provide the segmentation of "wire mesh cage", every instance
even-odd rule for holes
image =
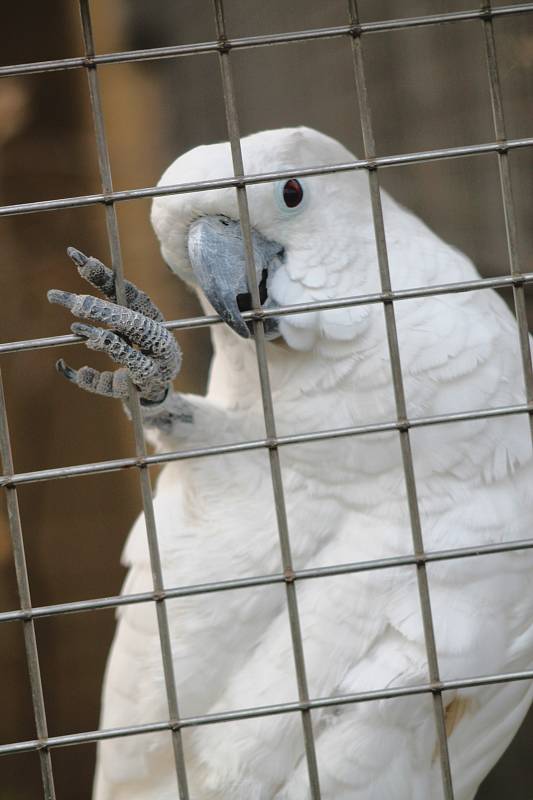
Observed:
[[[320,765],[315,750],[313,710],[422,695],[432,697],[443,798],[454,800],[453,769],[450,765],[443,695],[446,691],[533,679],[533,669],[477,676],[441,676],[431,606],[428,566],[445,561],[491,557],[503,553],[533,549],[533,539],[429,551],[425,550],[412,448],[413,432],[424,427],[504,417],[527,416],[531,428],[533,374],[527,318],[527,286],[533,281],[533,274],[524,268],[521,227],[528,211],[522,210],[523,196],[512,173],[514,154],[530,153],[533,136],[508,134],[504,89],[509,75],[501,70],[497,46],[498,26],[524,19],[531,26],[533,3],[512,3],[493,7],[488,1],[478,7],[416,9],[416,16],[400,16],[394,3],[385,5],[380,15],[361,4],[361,13],[355,0],[339,3],[339,19],[332,25],[318,2],[311,11],[318,24],[267,33],[233,32],[226,20],[237,16],[234,3],[227,3],[226,15],[223,0],[213,0],[212,8],[188,8],[190,16],[196,16],[201,27],[210,14],[211,39],[193,43],[159,44],[160,28],[146,29],[146,5],[133,2],[125,13],[134,45],[136,34],[143,45],[140,48],[122,49],[115,45],[110,52],[98,52],[93,36],[93,20],[106,19],[106,11],[88,0],[79,0],[83,54],[0,66],[0,76],[4,82],[23,80],[28,76],[83,74],[87,82],[100,187],[82,194],[68,190],[58,199],[35,199],[30,196],[0,206],[0,218],[5,222],[34,215],[43,220],[38,233],[42,235],[50,217],[67,213],[58,231],[64,237],[75,214],[97,210],[104,214],[110,263],[116,275],[117,301],[126,304],[122,247],[131,234],[119,231],[120,208],[156,197],[233,187],[238,201],[253,310],[243,315],[253,325],[265,432],[255,439],[149,455],[143,437],[142,415],[137,398],[130,403],[133,444],[127,432],[120,443],[113,437],[82,464],[73,447],[68,465],[41,466],[39,442],[32,437],[28,445],[31,456],[17,443],[24,425],[15,423],[16,445],[29,468],[16,468],[8,425],[8,407],[16,406],[31,369],[23,370],[24,354],[42,353],[49,367],[53,349],[79,344],[80,338],[73,334],[40,335],[39,326],[26,326],[25,306],[21,303],[13,330],[23,331],[0,344],[0,353],[7,363],[6,393],[0,380],[0,450],[3,464],[2,483],[12,548],[6,550],[5,563],[15,564],[17,608],[10,606],[12,593],[0,613],[0,622],[22,627],[35,732],[19,736],[4,728],[0,752],[7,764],[5,797],[19,796],[12,793],[27,787],[13,776],[18,758],[36,753],[40,763],[41,793],[45,798],[90,797],[89,767],[85,767],[84,785],[68,789],[66,779],[60,779],[61,789],[56,789],[55,757],[70,745],[93,745],[101,740],[161,732],[171,735],[177,782],[176,797],[189,798],[186,754],[184,754],[183,731],[230,721],[289,714],[301,716],[310,798],[321,798]],[[368,175],[380,283],[379,292],[262,309],[256,279],[247,193],[248,187],[280,180],[359,171]],[[283,478],[282,449],[301,444],[338,439],[340,445],[346,440],[388,432],[398,433],[412,539],[410,554],[302,569],[293,561]],[[150,473],[161,464],[239,453],[263,452],[268,456],[282,569],[273,573],[245,577],[224,576],[223,580],[179,586],[164,585]],[[278,433],[263,326],[274,315],[297,315],[311,311],[376,305],[383,307],[396,418],[339,428]],[[400,567],[415,569],[428,664],[427,681],[333,696],[316,696],[310,692],[296,588],[302,582],[349,574],[376,573]],[[232,591],[246,592],[273,585],[284,588],[298,695],[292,701],[235,709],[213,714],[181,716],[168,619],[170,600]],[[518,330],[517,350],[521,360],[525,390],[523,403],[423,416],[408,413],[401,366],[401,345],[396,324],[396,304],[415,299],[495,289],[512,294]],[[82,613],[152,603],[156,610],[169,718],[122,728],[99,730],[82,722],[79,731],[51,734],[47,720],[62,684],[61,678],[51,700],[46,701],[38,643],[41,619],[72,620],[71,632],[84,616]],[[212,92],[218,96],[217,126],[224,119],[231,146],[233,174],[219,180],[147,188],[113,188],[112,161],[120,146],[120,135],[107,132],[115,128],[121,111],[106,106],[106,81],[112,80],[111,73],[127,65],[144,63],[171,69],[177,63],[207,57],[217,60],[221,81]],[[388,262],[386,219],[384,220],[380,186],[388,170],[401,187],[403,171],[418,165],[462,164],[474,158],[481,174],[486,169],[487,159],[497,168],[503,229],[498,227],[499,247],[503,238],[507,249],[507,270],[501,269],[501,251],[487,270],[489,277],[429,286],[393,287]],[[351,112],[360,123],[359,159],[324,166],[308,165],[304,168],[247,174],[239,140],[253,122],[245,103],[251,103],[242,84],[241,53],[277,52],[282,46],[313,46],[324,42],[351,59]],[[399,154],[388,154],[377,145],[372,110],[373,68],[372,38],[396,36],[398,50],[403,54],[403,38],[419,31],[468,30],[471,36],[474,26],[484,49],[485,98],[492,110],[492,131],[479,142],[409,147],[410,141],[421,141],[407,131]],[[25,524],[19,505],[35,506],[34,485],[57,487],[54,502],[62,504],[70,486],[79,487],[88,477],[103,475],[97,491],[108,492],[115,476],[114,491],[124,491],[126,506],[138,490],[146,523],[153,589],[142,593],[120,595],[106,586],[116,586],[117,572],[104,584],[104,594],[87,587],[87,597],[78,600],[32,602],[30,580],[48,546],[36,551],[33,526],[47,516],[31,518],[32,529]],[[202,315],[186,300],[183,315],[166,324],[180,335],[221,324],[220,317]],[[76,678],[78,686],[88,680],[86,672],[93,672],[87,650],[76,665],[83,671]],[[187,11],[161,4],[163,26]],[[47,661],[47,669],[62,675],[67,660]],[[171,83],[175,74],[155,72],[149,80]],[[66,502],[65,517],[75,514],[77,488],[71,490],[75,500]],[[118,424],[113,413],[102,429],[106,438]],[[108,528],[110,517],[91,518],[90,526]],[[34,398],[19,401],[25,416],[33,409]],[[95,574],[100,568],[100,546],[94,545]],[[186,147],[197,133],[187,130],[180,140]],[[525,771],[522,783],[526,792],[533,779]],[[37,587],[38,596],[47,599],[47,585]],[[53,435],[55,438],[66,434],[59,421]],[[39,427],[47,426],[49,418],[37,415]],[[95,693],[87,719],[94,719]],[[118,544],[108,558],[118,562]],[[304,16],[301,4],[294,7],[300,21]],[[208,131],[210,108],[203,109]],[[491,797],[490,783],[480,797]],[[20,379],[11,383],[11,375],[20,370]],[[87,216],[89,233],[97,227]],[[35,796],[35,780],[26,796]],[[172,129],[172,109],[165,120]],[[120,159],[129,162],[127,146]],[[127,527],[121,516],[112,522]],[[119,481],[127,474],[127,490]],[[30,547],[30,567],[24,549]],[[491,254],[482,250],[486,264]],[[115,446],[128,454],[116,455]],[[374,115],[382,119],[387,109]],[[416,113],[409,122],[416,126]]]

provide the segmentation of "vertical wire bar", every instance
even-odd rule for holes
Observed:
[[[166,602],[163,597],[155,599],[157,619],[169,715],[172,722],[172,740],[177,780],[180,800],[189,800],[189,794],[181,731],[179,727],[179,710]],[[86,65],[102,189],[105,196],[113,191],[110,162],[96,65],[90,62]],[[139,466],[139,475],[154,592],[159,594],[164,588],[163,575],[157,533],[150,476],[146,466]],[[107,232],[116,284],[117,302],[127,306],[117,216],[114,201],[110,201],[105,204]],[[144,459],[146,452],[139,399],[134,387],[130,382],[130,398],[128,405],[131,414],[134,434],[136,455]],[[80,0],[80,9],[85,52],[89,59],[95,54],[89,4],[89,0]]]
[[[31,599],[17,492],[15,487],[5,486],[6,501],[19,600],[22,611],[32,611]],[[26,658],[29,676],[33,710],[37,737],[41,740],[46,740],[48,736],[46,716],[34,621],[32,617],[23,619],[23,628]],[[4,472],[12,475],[14,470],[2,376],[0,370],[0,454]],[[50,749],[44,745],[39,750],[40,765],[43,790],[45,800],[56,800]]]
[[[482,3],[483,16],[482,21],[484,35],[487,67],[490,89],[494,130],[497,141],[504,141],[506,134],[506,130],[492,13],[490,0]],[[512,188],[508,150],[502,149],[497,154],[506,232],[508,253],[511,274],[514,277],[522,275],[519,256],[515,206]],[[526,307],[525,288],[523,284],[513,284],[513,298],[517,321],[525,390],[528,401],[533,398],[533,372]],[[529,413],[530,432],[533,440],[533,416]]]
[[[286,577],[286,596],[299,699],[303,703],[309,702],[309,694],[296,589],[293,577],[293,567],[278,445],[272,444],[269,448],[269,458],[283,571]],[[242,178],[244,170],[240,140],[240,132],[231,65],[229,59],[229,50],[224,47],[227,40],[223,6],[223,0],[213,0],[217,37],[220,44],[219,59],[222,80],[225,111],[235,177]],[[266,435],[271,440],[276,440],[276,429],[266,351],[263,320],[254,320],[253,325]],[[259,311],[261,307],[255,267],[246,187],[243,183],[236,188],[245,253],[247,281],[252,300],[253,310]],[[312,800],[320,800],[321,794],[311,713],[309,709],[303,709],[301,713],[308,774]]]
[[[414,552],[415,556],[425,556],[409,430],[407,423],[407,412],[394,307],[392,300],[383,300],[397,418],[400,426],[399,433]],[[358,99],[365,158],[372,160],[375,156],[375,144],[366,81],[361,37],[357,30],[359,23],[357,0],[348,0],[348,8],[351,24],[355,27],[352,39],[352,50],[354,70]],[[421,610],[429,676],[431,683],[438,684],[440,677],[426,564],[421,561],[417,563],[417,581]],[[368,175],[378,262],[382,292],[391,292],[391,283],[378,173],[376,168],[368,167]],[[454,800],[454,795],[447,739],[442,691],[434,688],[433,695],[433,704],[438,742],[444,800]]]

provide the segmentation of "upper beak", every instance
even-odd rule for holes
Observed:
[[[200,217],[190,227],[188,237],[188,250],[190,262],[195,278],[211,304],[225,322],[236,332],[246,339],[250,336],[250,329],[240,313],[252,308],[246,274],[245,251],[240,222],[221,215]],[[252,241],[257,280],[262,304],[266,298],[266,279],[269,267],[274,260],[283,254],[283,247],[275,242],[268,240],[252,228]]]

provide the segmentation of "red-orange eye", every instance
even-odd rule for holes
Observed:
[[[303,188],[299,181],[294,178],[288,180],[284,185],[282,190],[283,200],[285,204],[288,208],[295,208],[302,202],[304,193]]]

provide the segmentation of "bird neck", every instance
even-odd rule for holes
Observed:
[[[301,352],[290,349],[282,339],[266,342],[266,350],[269,382],[279,432],[289,433],[307,426],[312,430],[327,426],[328,410],[329,405],[338,410],[333,416],[338,419],[339,426],[349,424],[351,417],[346,418],[348,404],[357,402],[354,392],[354,378],[355,366],[353,354],[335,360],[316,351]],[[225,326],[219,325],[211,329],[214,354],[211,365],[208,394],[213,401],[228,408],[238,409],[241,413],[262,419],[262,390],[255,343],[252,339],[243,340]]]

